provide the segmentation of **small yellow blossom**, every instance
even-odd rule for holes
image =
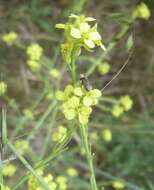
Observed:
[[[66,190],[68,187],[68,183],[67,185],[68,181],[67,178],[64,176],[59,176],[54,180],[56,180],[58,187],[59,190]]]
[[[10,177],[14,175],[16,171],[16,167],[12,164],[6,164],[8,165],[4,165],[2,171],[3,175],[6,176]]]
[[[112,108],[111,112],[113,116],[117,118],[122,115],[124,111],[123,107],[122,107],[119,105],[114,105]]]
[[[102,132],[102,137],[106,142],[110,142],[112,139],[112,133],[110,129],[104,129]]]
[[[120,102],[123,106],[125,111],[127,111],[131,109],[133,105],[133,101],[132,100],[130,97],[131,96],[125,95],[127,96],[123,96],[120,98]]]
[[[110,65],[106,62],[103,63],[98,66],[98,70],[100,74],[104,75],[108,73],[110,70]]]
[[[29,150],[29,142],[25,140],[18,140],[15,142],[15,146],[18,152],[23,155],[24,154]]]
[[[44,180],[47,185],[49,189],[55,190],[57,189],[57,185],[55,181],[54,180],[53,176],[50,174],[49,174],[45,176],[43,171],[42,170],[38,170],[37,172],[37,176],[38,175]],[[44,188],[43,188],[35,177],[31,175],[28,180],[28,190],[44,190]]]
[[[7,85],[4,81],[0,81],[0,96],[4,95],[6,93],[7,89]]]
[[[35,43],[33,44],[31,44],[31,45],[27,47],[27,51],[26,51],[28,56],[30,60],[37,61],[39,61],[42,55],[43,51],[43,49],[39,44]]]
[[[49,73],[53,78],[59,78],[60,74],[60,72],[58,71],[59,70],[54,68],[50,70]]]
[[[67,170],[67,174],[72,177],[74,177],[78,176],[78,171],[74,168],[68,168]]]
[[[6,44],[11,45],[12,45],[15,40],[16,40],[18,36],[17,33],[13,32],[10,32],[8,33],[4,35],[3,35],[2,39]]]
[[[113,181],[112,185],[115,189],[119,190],[120,189],[124,189],[125,185],[123,181],[121,180],[117,180]]]
[[[39,70],[41,67],[41,65],[39,61],[31,60],[27,60],[27,64],[31,69],[31,70],[35,72]]]

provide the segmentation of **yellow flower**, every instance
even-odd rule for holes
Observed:
[[[124,182],[121,180],[115,180],[112,184],[113,187],[118,190],[121,189],[123,189],[125,186]]]
[[[110,65],[106,62],[103,63],[98,66],[98,70],[100,74],[104,75],[108,73],[110,70]]]
[[[16,167],[15,166],[11,164],[7,164],[6,166],[5,164],[2,170],[3,175],[6,176],[10,177],[14,175],[16,171]]]
[[[42,55],[43,51],[43,49],[39,44],[35,43],[33,44],[31,44],[31,45],[27,47],[27,51],[26,51],[28,56],[30,60],[37,61],[39,61]]]
[[[48,185],[49,189],[55,190],[57,189],[57,185],[54,180],[52,175],[50,174],[49,174],[45,176],[44,177],[44,172],[42,170],[38,170],[37,172],[37,176],[38,175],[44,180],[47,185]],[[35,177],[31,175],[28,180],[28,190],[44,190],[44,188],[43,188]]]
[[[72,177],[74,177],[78,176],[78,171],[74,168],[68,168],[67,170],[67,174]]]
[[[50,70],[49,73],[52,77],[57,78],[59,78],[60,74],[61,73],[57,70],[59,69],[54,68]]]
[[[73,51],[74,56],[78,56],[80,54],[81,50],[82,46],[83,47],[88,50],[95,48],[95,46],[99,46],[104,50],[105,50],[105,46],[104,46],[102,41],[101,36],[97,30],[97,25],[96,23],[92,25],[92,24],[88,22],[95,22],[95,19],[91,17],[86,17],[83,15],[78,16],[73,14],[72,14],[68,17],[70,18],[69,21],[65,24],[56,24],[56,28],[61,29],[63,29],[65,33],[65,42],[61,45],[61,49],[62,55],[65,61],[69,64],[71,60],[72,53]]]
[[[4,95],[6,93],[7,89],[7,84],[5,82],[1,81],[0,82],[0,96]]]
[[[28,60],[27,63],[31,70],[35,72],[39,70],[41,67],[41,65],[39,61],[32,60]]]
[[[67,120],[72,120],[77,118],[81,124],[87,124],[88,122],[89,117],[92,111],[92,109],[91,107],[97,104],[99,99],[101,95],[101,91],[97,89],[93,89],[89,91],[88,91],[81,86],[82,87],[78,86],[74,87],[71,85],[67,85],[64,90],[65,91],[57,91],[56,94],[56,98],[61,101],[63,101],[62,107],[62,111],[64,115]]]
[[[66,190],[68,187],[68,183],[67,185],[68,181],[67,178],[63,176],[58,176],[56,179],[56,180],[58,187],[59,190]]]
[[[133,17],[136,18],[141,18],[147,20],[150,18],[151,14],[151,13],[148,7],[145,3],[141,2],[143,3],[141,3],[137,6],[133,12]]]
[[[102,137],[106,142],[110,142],[112,139],[112,133],[110,129],[104,129],[102,132]]]
[[[15,142],[15,146],[18,152],[23,155],[24,154],[29,150],[29,142],[25,140],[18,140]]]
[[[0,189],[3,190],[12,190],[10,188],[1,184],[0,185]]]
[[[111,112],[113,116],[117,118],[122,115],[124,111],[123,107],[122,107],[119,105],[114,105],[112,108]]]
[[[12,45],[15,40],[16,40],[18,36],[17,33],[13,32],[10,32],[8,33],[4,35],[3,35],[2,39],[6,44],[11,45]]]
[[[66,128],[62,125],[58,126],[58,127],[57,131],[53,132],[52,136],[52,140],[56,142],[62,141],[66,136],[67,134],[67,128]]]
[[[127,111],[131,109],[133,105],[133,102],[131,98],[129,98],[131,97],[127,95],[125,96],[124,96],[120,98],[120,102],[123,106],[125,111]]]

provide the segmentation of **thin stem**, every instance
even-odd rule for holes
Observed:
[[[88,141],[88,131],[87,127],[89,126],[86,125],[80,125],[80,130],[82,143],[85,153],[88,163],[91,177],[90,176],[91,190],[98,190],[98,188],[96,182],[94,169],[93,162],[93,158],[91,150],[91,147]]]
[[[76,58],[75,54],[76,56],[75,49],[74,51],[75,47],[72,51],[71,56],[71,63],[69,64],[69,68],[71,75],[73,85],[77,84],[76,83],[76,67],[75,62]]]

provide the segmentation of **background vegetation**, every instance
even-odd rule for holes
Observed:
[[[151,11],[151,16],[149,20],[137,19],[123,35],[129,15],[140,1],[119,0],[115,1],[99,0],[70,0],[33,0],[29,1],[21,0],[0,0],[0,31],[1,37],[0,46],[0,80],[7,84],[6,94],[0,97],[0,107],[6,107],[7,111],[6,117],[8,133],[8,137],[19,151],[34,168],[40,164],[44,166],[44,175],[51,173],[58,182],[58,177],[62,176],[65,178],[60,178],[59,189],[86,190],[90,189],[88,179],[87,165],[81,150],[78,128],[74,133],[74,128],[71,123],[65,121],[56,104],[54,93],[58,88],[62,89],[69,81],[66,68],[61,58],[59,45],[63,40],[62,32],[55,29],[55,24],[61,22],[66,22],[67,18],[71,13],[80,14],[82,13],[97,19],[98,27],[105,45],[111,44],[111,49],[105,54],[99,49],[91,53],[84,52],[78,61],[79,68],[78,74],[84,73],[95,65],[96,61],[99,64],[105,62],[109,63],[111,69],[106,75],[102,74],[97,67],[88,77],[93,86],[100,89],[104,87],[120,69],[130,55],[128,51],[128,41],[133,35],[133,52],[130,57],[129,62],[125,68],[117,78],[107,87],[103,90],[104,104],[100,104],[94,112],[90,120],[89,132],[90,140],[94,154],[94,162],[98,184],[101,189],[104,185],[105,189],[154,190],[154,151],[153,147],[154,131],[153,109],[154,93],[153,89],[154,79],[153,75],[154,71],[154,39],[153,35],[154,31],[154,22],[153,18],[154,0],[148,0],[144,1],[148,6]],[[11,148],[8,144],[4,150],[4,156],[3,160],[6,160],[4,176],[4,182],[14,190],[17,189],[22,190],[27,189],[27,181],[34,180],[31,175],[27,177],[27,170],[18,159],[12,161],[8,159],[15,155],[11,152]],[[41,60],[41,68],[40,70],[27,64],[26,47],[32,43],[39,43],[43,48],[43,56]],[[133,100],[133,106],[132,110],[123,114],[118,118],[113,116],[111,108],[114,101],[124,95],[129,95]],[[18,35],[18,42],[14,45],[7,45],[1,38],[10,31],[15,31]],[[66,127],[69,135],[64,140],[61,135],[66,132],[62,126]],[[56,142],[57,138],[62,138],[62,142]]]

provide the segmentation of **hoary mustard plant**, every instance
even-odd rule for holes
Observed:
[[[55,28],[64,29],[64,38],[65,38],[64,42],[61,46],[61,50],[62,56],[64,60],[68,65],[72,79],[72,83],[67,85],[63,91],[56,91],[56,99],[62,102],[61,109],[66,119],[70,121],[75,121],[79,124],[80,128],[82,143],[84,150],[89,166],[91,177],[90,176],[91,190],[98,190],[97,186],[94,172],[92,154],[91,149],[89,145],[88,138],[87,123],[88,125],[89,118],[92,112],[93,106],[97,104],[99,99],[101,96],[101,91],[97,89],[91,89],[93,88],[87,89],[84,84],[77,81],[77,77],[76,68],[77,67],[76,62],[77,57],[79,56],[83,48],[89,51],[93,50],[97,46],[98,46],[105,50],[105,46],[104,46],[100,35],[97,29],[97,25],[95,19],[91,17],[86,17],[83,15],[78,16],[78,15],[71,14],[67,23],[65,24],[57,24]]]

